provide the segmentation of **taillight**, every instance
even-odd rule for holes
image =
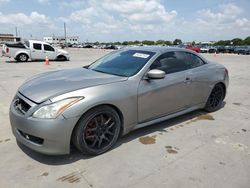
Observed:
[[[225,74],[229,75],[228,74],[228,71],[225,67]]]
[[[228,77],[228,70],[225,68],[224,78]]]
[[[6,53],[9,53],[9,48],[7,46],[6,51]]]

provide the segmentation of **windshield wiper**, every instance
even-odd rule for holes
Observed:
[[[88,69],[89,67],[89,65],[86,65],[82,67]]]
[[[116,76],[127,77],[127,76],[113,73],[103,71],[94,69],[89,69],[91,70],[102,73],[107,74],[115,75]]]
[[[102,73],[109,74],[111,74],[100,70],[93,69],[89,69],[91,70]]]

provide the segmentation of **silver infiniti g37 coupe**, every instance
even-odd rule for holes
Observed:
[[[119,137],[135,129],[165,120],[198,109],[204,109],[210,113],[220,108],[225,96],[228,85],[228,71],[224,66],[207,60],[195,52],[186,49],[159,47],[137,47],[113,52],[99,59],[91,65],[80,68],[50,72],[34,76],[23,84],[18,90],[10,106],[10,120],[13,132],[19,142],[36,151],[47,154],[66,154],[70,152],[71,142],[82,152],[86,154],[97,155],[109,150],[116,142]]]

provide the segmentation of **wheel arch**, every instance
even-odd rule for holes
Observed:
[[[72,128],[71,136],[70,141],[71,139],[71,145],[72,143],[72,137],[75,129],[77,125],[80,120],[85,114],[91,110],[96,109],[94,108],[98,108],[102,106],[108,106],[112,108],[118,113],[121,123],[121,129],[119,135],[119,137],[123,135],[124,129],[124,118],[123,114],[120,109],[116,106],[112,104],[104,103],[103,104],[99,104],[95,106],[93,106],[88,109],[81,115],[76,124],[75,123],[73,130]]]
[[[221,82],[217,82],[219,83],[214,84],[213,88],[217,85],[222,85],[222,86],[224,90],[224,94],[223,101],[226,95],[227,90],[226,87],[225,83]]]
[[[63,54],[59,54],[56,56],[56,60],[60,61],[60,57],[64,58],[65,62],[67,59],[67,57]]]
[[[30,58],[29,54],[27,52],[21,51],[17,53],[16,52],[15,59],[20,55],[23,54],[27,55],[28,59]]]

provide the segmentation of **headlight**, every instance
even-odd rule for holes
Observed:
[[[77,102],[82,99],[84,98],[82,97],[73,97],[75,98],[70,98],[64,99],[48,105],[43,106],[36,111],[34,112],[32,116],[36,118],[52,119],[57,117],[64,111],[69,107]]]

